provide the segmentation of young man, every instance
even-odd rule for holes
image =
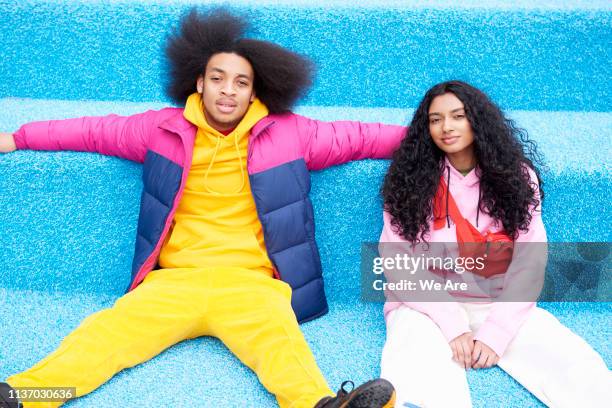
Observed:
[[[13,134],[0,134],[0,153],[21,149],[94,151],[144,163],[144,183],[131,283],[126,294],[111,307],[90,316],[62,342],[58,349],[32,368],[9,378],[0,387],[0,406],[17,407],[18,401],[9,402],[11,387],[76,387],[77,397],[93,391],[119,371],[151,359],[165,349],[185,339],[206,335],[218,337],[245,364],[255,371],[263,385],[276,396],[280,407],[391,407],[396,396],[391,384],[379,378],[348,392],[343,389],[335,396],[327,385],[297,324],[327,313],[319,256],[314,237],[313,211],[309,198],[309,171],[362,158],[388,158],[400,142],[406,128],[354,122],[325,123],[298,116],[288,111],[310,86],[312,69],[309,60],[271,43],[243,38],[245,23],[221,10],[204,17],[193,11],[182,21],[181,29],[170,37],[167,49],[171,79],[167,90],[171,98],[186,107],[162,109],[124,118],[115,115],[26,124]],[[60,403],[31,404],[24,402],[23,407],[57,407]]]

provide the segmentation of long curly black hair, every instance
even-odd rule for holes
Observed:
[[[245,19],[232,14],[224,8],[217,8],[206,14],[200,13],[194,8],[182,19],[179,28],[171,33],[167,41],[166,52],[166,60],[168,67],[169,78],[166,88],[167,95],[175,104],[184,105],[189,95],[196,91],[196,84],[198,76],[202,75],[211,56],[218,53],[234,53],[248,60],[252,66],[255,78],[254,89],[257,96],[267,107],[271,113],[282,113],[290,110],[296,102],[306,94],[312,83],[315,69],[313,63],[307,58],[270,42],[243,37],[249,26]]]
[[[543,199],[542,180],[537,166],[543,166],[543,160],[534,142],[529,139],[526,131],[517,127],[513,121],[505,117],[498,106],[481,91],[466,83],[459,81],[451,81],[437,84],[427,92],[415,112],[409,130],[394,154],[381,190],[385,210],[392,216],[392,226],[398,234],[411,243],[424,242],[429,231],[429,223],[433,218],[433,201],[444,167],[444,152],[436,146],[430,135],[428,114],[431,102],[435,97],[451,92],[462,102],[474,136],[474,152],[477,164],[476,171],[480,179],[481,197],[479,210],[502,223],[507,234],[515,239],[520,231],[526,231],[532,218],[529,208],[536,208]],[[528,167],[535,171],[540,189],[530,179]]]

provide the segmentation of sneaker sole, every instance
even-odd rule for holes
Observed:
[[[22,407],[21,403],[18,402],[10,398],[9,397],[8,393],[10,389],[11,389],[9,385],[5,383],[0,383],[0,408],[20,408]]]
[[[340,408],[391,408],[394,406],[396,397],[395,391],[390,382],[380,379],[368,382],[357,388],[355,395],[343,404]]]

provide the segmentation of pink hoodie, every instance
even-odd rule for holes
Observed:
[[[501,357],[527,317],[529,313],[535,306],[535,302],[495,302],[491,308],[489,316],[477,332],[474,338],[488,345]],[[449,342],[463,333],[470,332],[468,322],[464,320],[458,302],[392,302],[388,301],[384,308],[385,317],[392,311],[403,304],[428,316],[438,325]],[[445,163],[450,169],[450,190],[462,215],[475,226],[479,188],[479,180],[475,170],[464,176],[451,165],[447,158]],[[504,279],[497,281],[499,291],[509,284],[509,278],[519,275],[531,274],[535,277],[543,277],[544,269],[546,264],[545,259],[535,265],[531,262],[523,262],[514,255]],[[539,207],[532,212],[532,219],[528,231],[520,233],[515,243],[523,242],[546,243],[547,239],[541,216],[541,208]],[[434,229],[432,220],[428,237],[428,242],[456,242],[456,233],[454,224],[438,230]],[[384,212],[384,225],[380,239],[380,243],[391,242],[401,243],[407,241],[394,231],[391,225],[391,216]],[[478,229],[482,234],[487,231],[496,232],[501,230],[501,226],[490,216],[481,211],[478,221]],[[538,183],[534,172],[529,170],[532,182]],[[541,283],[534,281],[534,285]]]

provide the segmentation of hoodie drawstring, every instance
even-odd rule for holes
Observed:
[[[446,205],[446,211],[447,227],[450,228],[449,204],[450,190],[450,167],[446,165],[447,173],[447,184]]]
[[[449,166],[446,166],[447,172],[447,184],[446,203],[445,208],[446,206],[446,211],[447,227],[450,228],[449,204],[450,190],[450,177],[451,171]],[[481,199],[481,187],[479,181],[478,188],[478,200],[477,207],[476,224],[476,228],[478,228]]]
[[[243,158],[242,157],[240,153],[240,147],[239,149],[238,139],[237,135],[235,136],[234,137],[234,143],[239,160],[240,169],[241,175],[241,184],[236,193],[238,193],[244,189],[246,178],[244,172]]]
[[[234,194],[238,193],[242,191],[245,185],[245,180],[246,180],[243,167],[243,159],[241,155],[238,143],[238,139],[237,135],[234,135],[234,144],[239,159],[239,163],[241,176],[241,184],[237,190],[232,192],[221,192],[215,191],[210,188],[207,183],[209,173],[214,163],[216,156],[218,152],[221,140],[221,136],[216,136],[216,143],[214,152],[209,165],[205,173],[204,178],[204,187],[209,193],[220,194]]]
[[[480,211],[481,197],[481,188],[480,183],[479,181],[478,192],[478,200],[477,207],[476,224],[476,228],[478,228],[479,215]]]

